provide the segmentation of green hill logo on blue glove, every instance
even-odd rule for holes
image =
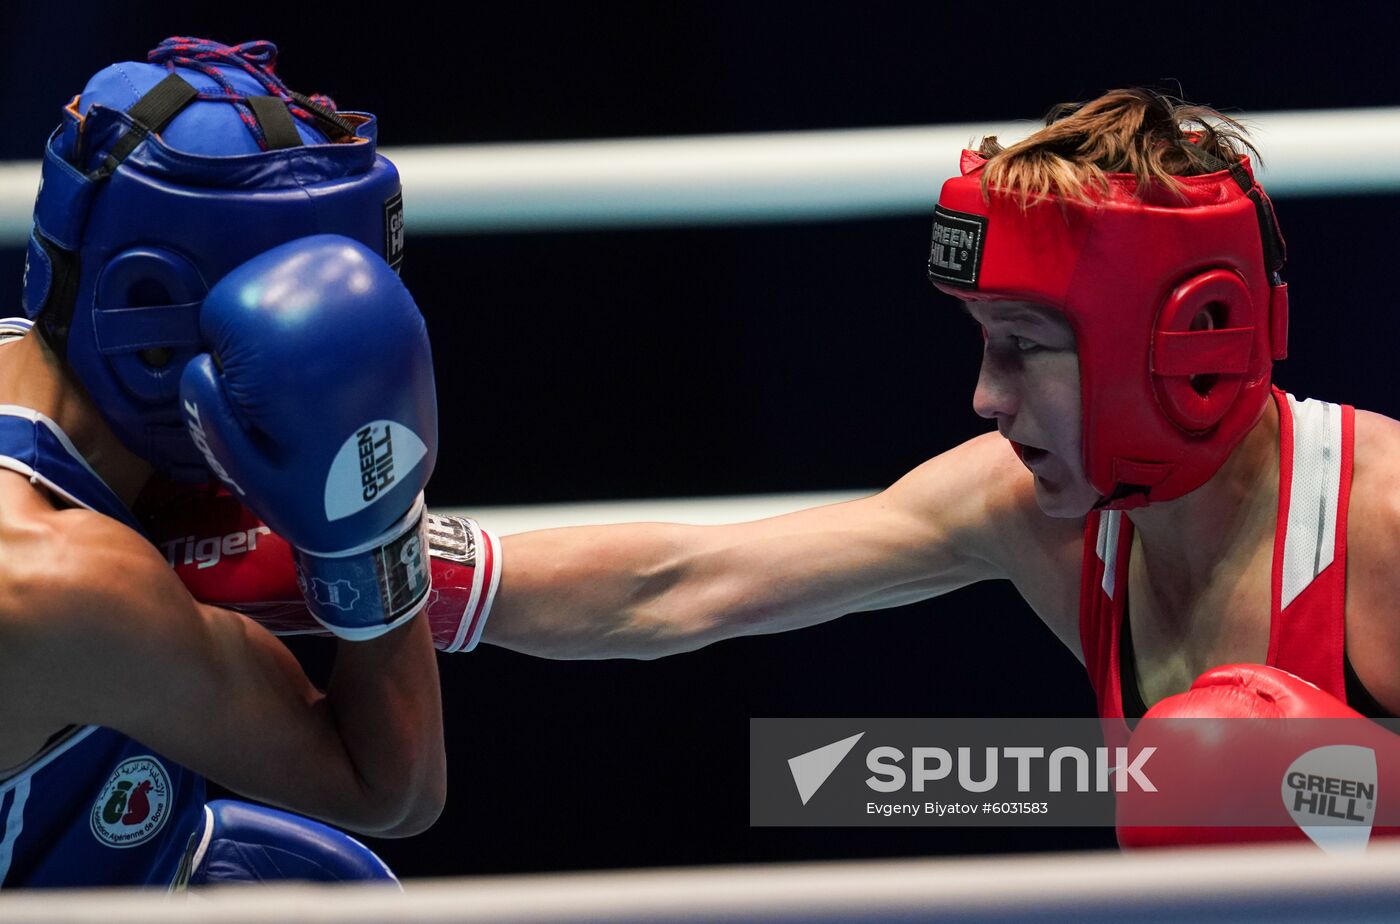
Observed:
[[[411,429],[399,423],[386,420],[376,420],[361,427],[344,442],[332,461],[326,481],[324,496],[326,521],[334,521],[354,515],[369,506],[386,493],[427,455],[426,445]]]

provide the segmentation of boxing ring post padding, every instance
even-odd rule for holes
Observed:
[[[1400,910],[1400,845],[1379,844],[1353,857],[1327,856],[1311,845],[956,859],[766,865],[440,880],[408,883],[405,893],[367,886],[265,886],[210,889],[188,898],[156,891],[110,890],[0,894],[0,919],[10,924],[161,924],[196,920],[207,924],[441,922],[494,922],[500,924],[631,922],[907,922],[1075,921],[1082,922],[1215,922],[1390,921]]]

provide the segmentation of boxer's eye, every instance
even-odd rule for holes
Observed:
[[[172,354],[170,348],[151,348],[140,351],[138,355],[148,365],[154,368],[162,368],[168,364]]]
[[[1017,350],[1023,353],[1032,352],[1041,348],[1041,344],[1036,341],[1026,337],[1020,336],[1013,336],[1013,342]]]

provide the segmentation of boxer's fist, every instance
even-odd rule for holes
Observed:
[[[1163,699],[1148,711],[1147,716],[1158,718],[1361,718],[1360,714],[1314,685],[1282,669],[1256,664],[1236,664],[1213,668],[1201,674],[1187,691]]]
[[[181,398],[188,428],[215,473],[276,532],[295,546],[298,576],[310,610],[333,633],[351,639],[372,638],[402,623],[422,609],[429,591],[421,494],[435,462],[437,424],[431,357],[424,322],[414,302],[388,264],[361,244],[337,235],[317,235],[275,247],[233,270],[211,289],[201,309],[200,330],[207,351],[190,362],[181,379]]]
[[[158,484],[144,495],[137,511],[146,532],[196,600],[239,611],[277,635],[329,634],[311,615],[298,587],[291,547],[225,489]],[[479,640],[490,611],[499,581],[501,556],[499,540],[471,518],[426,514],[432,586],[426,610],[436,649],[446,652],[471,651]]]
[[[1129,792],[1118,795],[1118,840],[1123,847],[1178,846],[1310,839],[1326,847],[1342,841],[1364,844],[1371,832],[1375,809],[1334,798],[1349,787],[1342,782],[1313,785],[1307,779],[1336,780],[1368,775],[1374,782],[1376,762],[1394,756],[1396,739],[1326,692],[1286,671],[1262,665],[1241,664],[1218,667],[1203,673],[1186,692],[1163,699],[1149,710],[1131,735],[1129,752],[1155,746],[1150,775],[1158,792]],[[1289,788],[1287,780],[1304,765],[1303,788]],[[1353,756],[1369,767],[1356,774]],[[1336,770],[1313,772],[1330,761]]]

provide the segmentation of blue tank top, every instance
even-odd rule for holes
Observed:
[[[205,788],[204,779],[114,730],[93,726],[72,727],[56,734],[39,753],[20,766],[0,770],[0,887],[139,885],[178,886],[188,874],[189,857],[205,826]],[[0,467],[22,473],[69,502],[113,517],[138,530],[139,526],[110,488],[94,473],[55,423],[32,409],[0,404]],[[16,326],[9,320],[0,322],[0,338]]]

